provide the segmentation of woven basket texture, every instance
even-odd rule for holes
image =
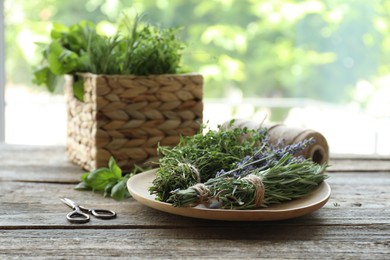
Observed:
[[[165,146],[173,146],[179,143],[180,135],[186,136],[193,135],[199,132],[202,123],[203,111],[203,77],[197,74],[135,76],[98,75],[87,73],[79,75],[84,78],[84,103],[77,100],[73,94],[73,77],[68,75],[65,78],[65,91],[67,102],[68,125],[67,130],[67,151],[69,159],[74,163],[89,171],[102,167],[106,167],[112,155],[123,170],[131,170],[135,164],[142,167],[149,166],[153,167],[158,165],[150,162],[157,162],[157,148],[158,144]]]

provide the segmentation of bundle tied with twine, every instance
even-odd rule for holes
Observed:
[[[219,208],[242,209],[259,208],[264,205],[265,189],[262,179],[254,174],[251,174],[242,178],[230,178],[210,179],[211,181],[204,183],[198,183],[185,190],[180,190],[180,189],[173,191],[171,196],[168,201],[177,207],[182,207],[189,206],[193,207],[201,204],[209,208]],[[212,185],[211,182],[215,182]]]
[[[288,145],[295,144],[301,142],[305,140],[311,139],[314,141],[306,147],[299,155],[303,156],[304,158],[309,159],[319,164],[324,164],[328,163],[329,159],[329,147],[326,138],[319,132],[314,130],[291,127],[281,124],[268,125],[261,122],[260,123],[243,119],[235,119],[232,124],[232,121],[225,122],[221,127],[225,129],[232,128],[246,128],[255,130],[265,126],[268,130],[269,139],[270,143],[276,144],[282,141],[284,145]]]
[[[178,189],[171,192],[171,197],[166,201],[177,207],[194,206],[202,204],[209,208],[240,209],[254,209],[284,202],[303,197],[320,185],[323,180],[328,177],[324,173],[327,166],[318,164],[310,160],[303,160],[296,157],[291,154],[286,154],[271,167],[263,169],[258,166],[268,159],[265,157],[259,159],[251,158],[237,168],[227,172],[223,172],[214,178],[210,178],[204,183],[199,183],[183,190]]]

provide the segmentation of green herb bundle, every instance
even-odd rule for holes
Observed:
[[[166,29],[158,28],[148,24],[141,23],[141,18],[137,16],[133,23],[125,20],[127,31],[119,32],[113,36],[106,36],[98,33],[95,24],[85,21],[72,25],[68,27],[60,24],[54,24],[51,33],[51,42],[47,44],[40,44],[43,48],[41,65],[34,70],[34,77],[33,82],[38,85],[45,85],[51,91],[55,90],[58,77],[67,74],[75,75],[82,72],[88,72],[96,74],[117,75],[129,75],[172,74],[180,73],[181,67],[180,68],[181,53],[184,48],[184,44],[178,37],[179,28],[170,28]],[[82,91],[76,89],[76,97],[82,99]],[[80,83],[78,87],[83,86]]]
[[[321,183],[327,177],[324,173],[327,166],[317,164],[310,160],[296,156],[314,141],[310,139],[293,145],[274,144],[270,143],[267,129],[249,130],[245,128],[221,129],[217,131],[209,131],[204,134],[200,133],[194,136],[182,138],[178,146],[170,148],[166,147],[159,147],[160,167],[157,171],[156,177],[149,191],[157,196],[158,200],[171,203],[175,206],[191,206],[201,203],[214,207],[245,209],[268,206],[272,204],[299,198],[306,195]]]
[[[286,154],[273,166],[264,170],[259,170],[259,168],[253,168],[237,177],[227,174],[214,178],[210,178],[201,186],[197,184],[184,190],[176,190],[171,192],[172,194],[167,201],[178,207],[189,206],[194,206],[200,203],[207,205],[214,208],[237,209],[252,209],[261,207],[265,207],[271,204],[275,204],[303,197],[319,185],[327,177],[324,173],[326,166],[317,164],[308,160],[293,160],[291,154]],[[241,166],[240,169],[234,169],[233,171],[239,170],[247,166]]]
[[[246,156],[253,154],[256,147],[260,145],[266,135],[266,130],[260,131],[239,128],[233,129],[219,129],[215,131],[209,129],[205,134],[199,133],[193,136],[181,137],[180,143],[174,147],[166,147],[158,146],[159,162],[159,166],[156,178],[149,190],[152,194],[156,194],[157,198],[162,201],[166,201],[170,196],[172,190],[181,189],[185,189],[199,182],[204,182],[215,176],[218,171],[222,169],[233,169],[236,163]]]

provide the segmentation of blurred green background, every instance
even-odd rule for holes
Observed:
[[[32,66],[39,62],[40,56],[35,42],[47,41],[52,22],[57,22],[70,25],[87,19],[109,30],[124,14],[132,16],[138,13],[144,13],[146,22],[163,27],[179,26],[183,28],[181,37],[189,44],[183,56],[183,64],[191,71],[201,72],[206,78],[205,91],[205,98],[218,98],[228,96],[232,93],[238,93],[244,97],[302,97],[334,103],[356,102],[361,107],[366,106],[371,94],[377,87],[374,82],[390,73],[390,41],[390,1],[366,0],[231,0],[144,0],[140,1],[124,0],[44,0],[36,1],[14,0],[5,0],[6,67],[8,84],[18,84],[31,85]],[[358,93],[359,86],[364,90],[363,95]]]
[[[125,15],[132,17],[138,14],[145,14],[144,21],[162,27],[183,27],[181,37],[188,44],[181,63],[190,71],[202,73],[205,77],[204,92],[204,121],[214,126],[232,118],[245,118],[259,122],[282,122],[291,126],[318,130],[326,136],[333,153],[390,154],[390,56],[390,0],[135,0],[3,0],[5,13],[6,59],[6,141],[13,143],[46,144],[64,144],[66,135],[66,109],[63,95],[49,95],[44,87],[38,87],[31,84],[33,66],[38,64],[41,58],[36,42],[49,41],[49,35],[53,21],[69,25],[88,20],[98,24],[100,30],[110,33]],[[27,124],[30,130],[25,130]]]

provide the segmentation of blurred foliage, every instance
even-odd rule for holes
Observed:
[[[69,25],[85,19],[99,24],[100,28],[107,33],[112,33],[113,25],[119,23],[124,14],[132,16],[138,13],[145,13],[145,19],[152,24],[167,27],[179,26],[183,28],[181,36],[188,44],[183,57],[183,63],[189,70],[200,72],[206,77],[205,90],[205,97],[223,97],[228,95],[229,90],[241,90],[244,97],[304,97],[333,102],[349,101],[353,97],[355,87],[359,81],[365,80],[371,82],[390,73],[390,1],[378,0],[205,0],[71,0],[64,1],[52,0],[27,1],[23,0],[5,0],[6,44],[6,64],[8,80],[17,83],[31,84],[31,66],[39,61],[39,52],[35,42],[47,41],[52,22],[57,22]]]

